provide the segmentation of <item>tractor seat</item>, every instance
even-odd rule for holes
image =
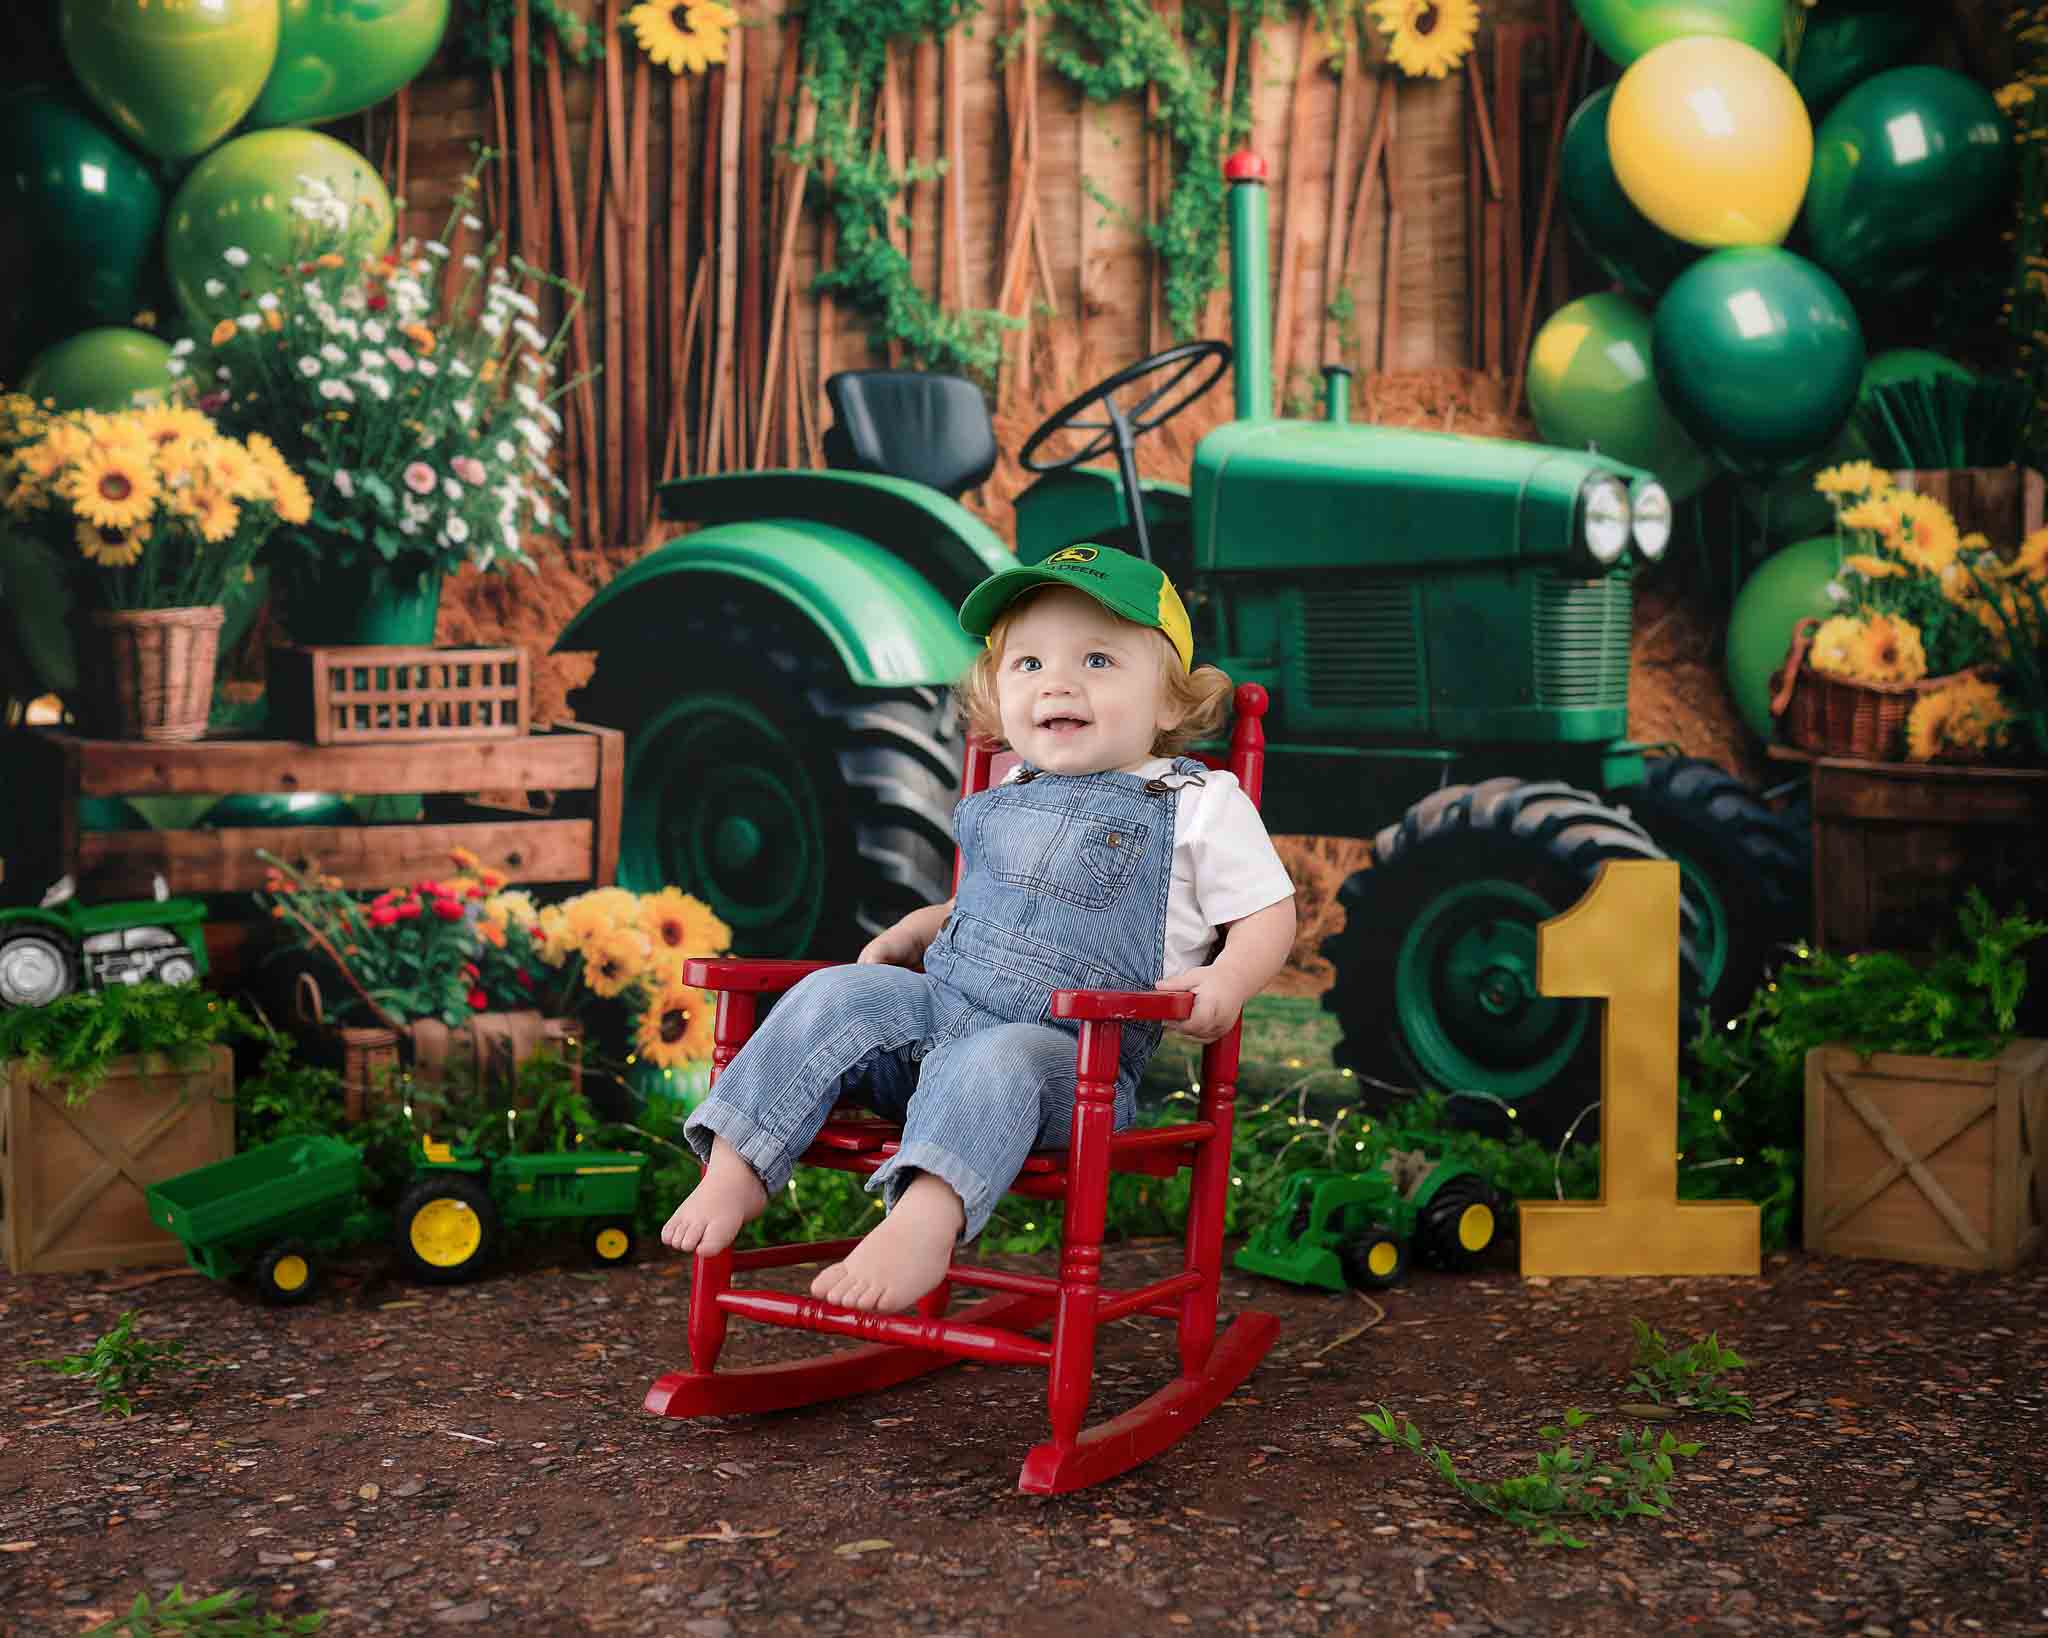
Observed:
[[[998,453],[990,413],[980,390],[971,381],[952,375],[894,370],[838,372],[825,382],[835,420],[824,433],[824,450],[829,468],[887,475],[921,483],[955,498],[982,483],[993,469]]]

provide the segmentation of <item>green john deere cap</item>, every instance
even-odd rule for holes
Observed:
[[[1118,549],[1092,544],[1063,547],[1038,564],[1001,570],[971,590],[961,606],[958,622],[967,633],[985,638],[1004,609],[1027,589],[1044,584],[1064,585],[1085,593],[1116,614],[1132,622],[1161,631],[1171,643],[1186,669],[1192,669],[1192,630],[1187,610],[1168,577],[1157,567]]]

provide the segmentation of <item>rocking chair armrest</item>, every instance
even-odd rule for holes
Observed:
[[[1052,1015],[1059,1018],[1086,1021],[1161,1022],[1184,1020],[1192,1014],[1194,995],[1186,991],[1090,990],[1054,990],[1051,1002]]]
[[[682,971],[684,983],[714,991],[753,993],[769,993],[785,991],[813,972],[846,963],[817,960],[807,960],[690,958],[684,962]]]

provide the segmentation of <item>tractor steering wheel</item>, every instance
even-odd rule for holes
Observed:
[[[1072,469],[1113,451],[1117,457],[1126,506],[1135,531],[1139,556],[1150,562],[1151,550],[1133,452],[1134,440],[1173,418],[1216,384],[1232,360],[1231,347],[1217,340],[1201,340],[1175,346],[1128,366],[1056,410],[1028,438],[1019,455],[1020,464],[1033,473],[1048,474]],[[1037,451],[1059,433],[1078,430],[1096,433],[1078,452],[1056,459],[1038,460]],[[1157,373],[1166,378],[1127,408],[1119,405],[1115,394]],[[1175,393],[1206,362],[1212,367],[1176,397]],[[1083,419],[1083,412],[1101,403],[1105,412],[1101,419]]]

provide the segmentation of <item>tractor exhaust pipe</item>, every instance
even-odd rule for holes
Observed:
[[[1224,172],[1229,188],[1230,279],[1234,362],[1235,413],[1239,420],[1273,419],[1269,285],[1268,211],[1265,162],[1251,150],[1241,150],[1225,161]]]

